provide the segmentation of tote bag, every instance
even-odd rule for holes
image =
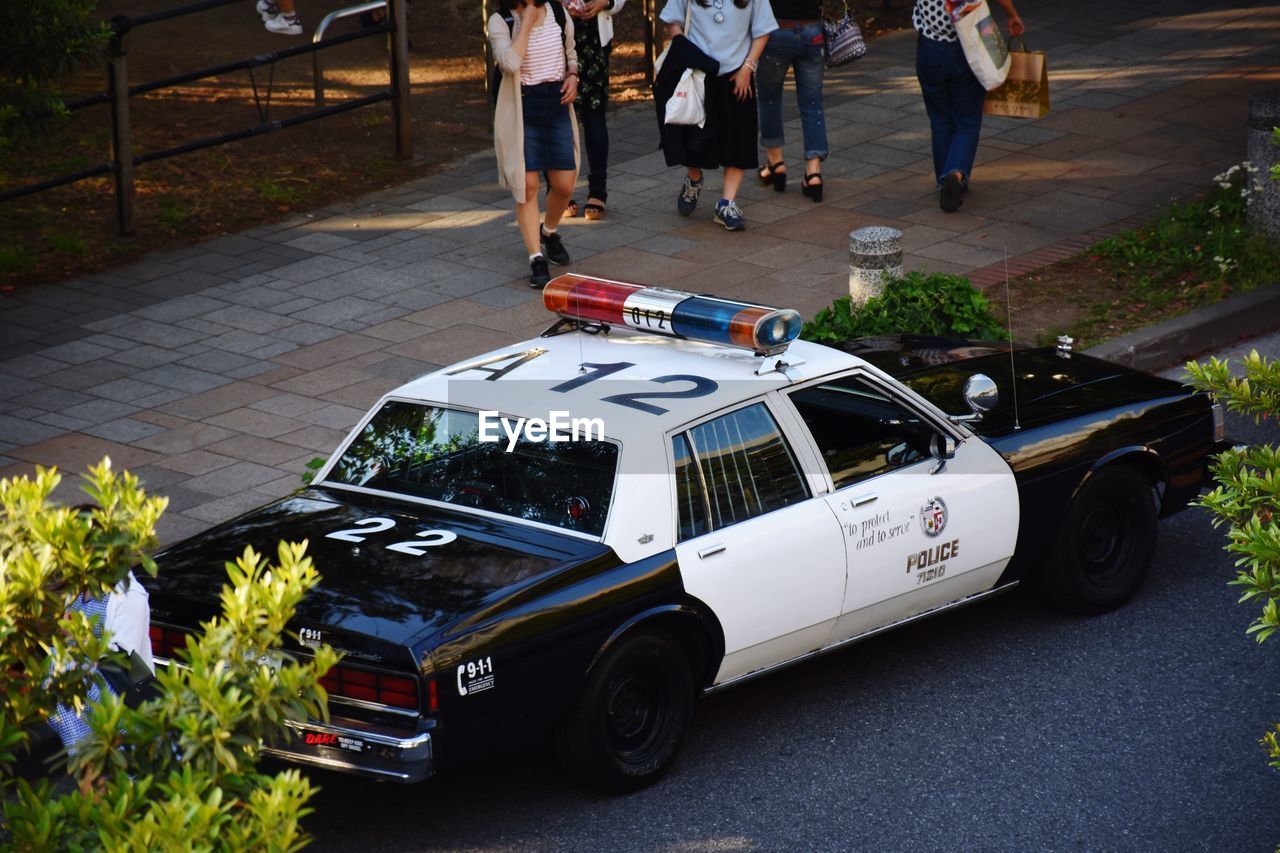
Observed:
[[[1001,86],[988,92],[984,105],[983,114],[1034,119],[1046,115],[1050,110],[1049,82],[1047,72],[1047,60],[1044,51],[1027,51],[1024,43],[1021,49],[1010,51],[1011,64],[1008,76]]]
[[[1008,74],[1011,62],[1007,44],[990,11],[987,0],[948,0],[947,7],[969,66],[983,87],[989,91],[1000,86]]]

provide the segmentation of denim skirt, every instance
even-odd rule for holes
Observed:
[[[557,171],[572,171],[577,167],[573,141],[570,106],[560,103],[562,85],[559,81],[521,86],[523,111],[525,168],[526,172]]]

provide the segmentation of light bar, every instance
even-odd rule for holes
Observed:
[[[729,300],[572,274],[554,278],[543,290],[545,308],[564,318],[607,323],[671,337],[749,349],[759,354],[774,355],[783,351],[800,333],[802,322],[796,310],[770,308]]]

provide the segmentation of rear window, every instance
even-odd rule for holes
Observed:
[[[478,415],[470,412],[401,401],[389,401],[383,405],[335,464],[326,481],[475,508],[599,536],[603,533],[615,479],[618,446],[609,440],[531,441],[521,436],[509,452],[505,435],[501,441],[481,441]]]

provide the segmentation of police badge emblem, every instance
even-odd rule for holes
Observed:
[[[920,510],[920,523],[922,531],[929,537],[935,537],[942,533],[947,523],[947,508],[941,497],[935,496],[925,503]]]

